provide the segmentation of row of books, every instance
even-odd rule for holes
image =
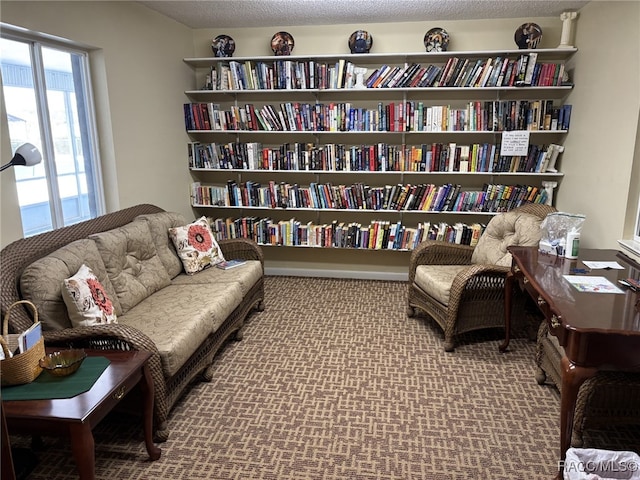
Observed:
[[[475,59],[451,56],[445,64],[430,64],[424,65],[415,62],[402,65],[382,65],[369,73],[364,84],[368,88],[461,87],[468,88],[522,86],[556,86],[563,85],[565,63],[537,62],[537,51],[512,58],[504,56]],[[356,64],[343,58],[329,63],[310,60],[238,61],[218,62],[209,70],[204,89],[215,90],[246,90],[345,89],[356,88]]]
[[[428,184],[424,183],[418,184],[371,186],[361,183],[349,185],[339,185],[311,182],[309,186],[271,181],[264,185],[259,182],[250,181],[239,183],[230,179],[226,185],[203,185],[199,182],[192,183],[191,190],[192,206],[246,207],[276,209],[276,208],[394,211],[453,212],[506,212],[525,203],[546,203],[547,193],[544,188],[528,185],[485,184],[481,190],[468,191],[462,189],[462,185],[449,183],[442,185]]]
[[[422,241],[435,240],[459,244],[475,246],[485,229],[485,224],[476,223],[469,225],[463,223],[449,224],[445,222],[438,223],[422,222],[415,227],[408,227],[399,222],[391,222],[383,220],[375,220],[367,225],[355,222],[348,223],[335,221],[319,225],[312,222],[304,222],[294,219],[280,221],[269,218],[249,217],[208,219],[218,240],[238,238],[249,238],[262,245],[300,246],[330,248],[350,248],[383,250],[414,250]]]
[[[319,63],[313,60],[302,61],[280,60],[270,62],[249,60],[242,62],[231,60],[227,62],[219,62],[211,68],[206,81],[205,89],[216,90],[272,90],[311,89],[331,89],[354,88],[356,83],[355,64],[341,59],[334,63]]]
[[[572,105],[568,104],[560,106],[554,104],[553,100],[504,100],[500,101],[472,101],[459,108],[449,105],[426,105],[421,101],[392,102],[387,104],[379,102],[376,108],[357,107],[349,102],[313,103],[286,102],[275,105],[267,104],[257,108],[254,104],[232,105],[226,110],[213,103],[184,103],[184,114],[185,126],[188,131],[276,131],[337,132],[423,132],[538,130],[565,131],[569,129]]]
[[[500,155],[501,144],[479,143],[463,145],[454,142],[413,145],[391,145],[384,143],[369,145],[360,145],[297,143],[287,143],[274,148],[264,147],[258,142],[200,143],[187,143],[189,168],[206,169],[280,170],[295,171],[364,171],[457,172],[528,172],[533,173],[556,172],[559,155],[565,148],[559,144],[529,145],[527,156]]]

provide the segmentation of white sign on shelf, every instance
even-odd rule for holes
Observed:
[[[530,137],[530,132],[526,130],[517,130],[515,131],[504,131],[502,135],[501,149],[500,156],[527,156]]]

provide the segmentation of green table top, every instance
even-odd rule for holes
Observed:
[[[83,362],[79,369],[74,373],[65,377],[56,377],[44,371],[32,382],[28,384],[12,386],[4,386],[0,389],[2,401],[56,399],[70,398],[90,390],[93,385],[102,374],[111,362],[107,358],[99,356],[89,356]]]

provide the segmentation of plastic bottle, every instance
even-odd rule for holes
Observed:
[[[565,252],[565,258],[574,259],[578,258],[579,250],[580,236],[580,232],[572,229],[567,235],[566,241]]]

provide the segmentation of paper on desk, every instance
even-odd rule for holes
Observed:
[[[624,294],[625,292],[620,289],[605,277],[599,276],[588,276],[566,275],[562,276],[578,290],[582,292],[603,293],[615,293]]]
[[[623,269],[625,268],[614,261],[583,261],[584,265],[591,269]]]

